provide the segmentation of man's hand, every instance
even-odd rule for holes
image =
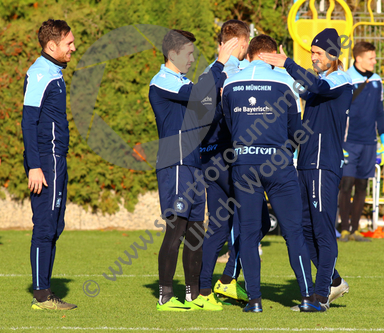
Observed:
[[[260,53],[259,56],[262,60],[271,65],[279,67],[284,67],[284,64],[287,58],[286,54],[284,53],[282,45],[280,45],[280,54],[272,53]]]
[[[219,53],[217,61],[218,61],[223,64],[225,64],[229,59],[232,53],[237,46],[238,48],[238,39],[239,38],[235,37],[233,38],[225,43],[225,44],[222,43],[219,49]]]
[[[48,187],[46,180],[41,168],[38,168],[34,169],[30,169],[29,171],[29,175],[28,188],[35,193],[40,194],[42,190],[42,186],[44,183],[44,186]]]

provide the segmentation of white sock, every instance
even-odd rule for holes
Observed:
[[[185,298],[187,302],[191,302],[192,300],[191,293],[191,289],[190,285],[186,285],[186,296]]]

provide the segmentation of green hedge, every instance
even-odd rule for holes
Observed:
[[[248,1],[246,15],[240,16],[230,10],[241,8],[240,1],[170,0],[166,1],[86,0],[69,1],[53,0],[36,1],[24,0],[1,0],[0,6],[0,156],[2,163],[0,167],[0,186],[6,187],[16,200],[22,200],[28,197],[27,181],[23,166],[23,146],[21,126],[23,99],[23,84],[26,71],[40,54],[40,48],[37,38],[37,32],[42,22],[49,18],[64,19],[69,23],[76,38],[75,43],[77,50],[67,68],[63,72],[67,87],[68,117],[71,137],[68,158],[69,183],[68,188],[68,199],[94,212],[98,210],[111,214],[118,210],[118,204],[123,200],[126,208],[132,212],[137,201],[138,194],[157,188],[155,171],[132,171],[108,163],[92,151],[81,137],[75,125],[71,111],[70,101],[71,79],[79,61],[88,48],[103,35],[119,27],[136,24],[148,24],[188,30],[194,33],[197,38],[196,45],[210,63],[214,58],[216,49],[215,38],[218,28],[214,23],[215,16],[224,21],[230,18],[237,18],[256,23],[259,30],[271,34],[280,41],[287,38],[286,24],[281,24],[281,14],[284,18],[288,11],[288,0],[279,5],[274,1]],[[95,110],[113,130],[131,146],[158,139],[155,120],[148,99],[148,85],[151,79],[158,71],[164,57],[159,50],[153,49],[135,55],[127,56],[108,62],[98,96]],[[0,192],[0,198],[5,194]]]
[[[11,0],[5,0],[0,5],[0,58],[0,94],[1,106],[0,157],[2,161],[0,168],[0,185],[5,186],[16,199],[25,199],[29,194],[25,173],[23,167],[23,147],[21,127],[23,96],[23,84],[26,71],[39,55],[40,49],[37,39],[37,31],[42,22],[49,18],[64,19],[69,23],[76,38],[75,43],[77,48],[67,69],[63,71],[67,87],[68,117],[71,137],[68,158],[69,183],[68,188],[68,199],[94,211],[100,210],[107,213],[117,212],[119,202],[123,199],[126,208],[132,211],[137,201],[138,194],[157,188],[155,171],[132,171],[110,164],[91,151],[79,134],[73,120],[70,105],[70,86],[73,73],[81,57],[90,46],[102,36],[118,27],[135,24],[147,24],[163,26],[169,28],[179,28],[192,31],[197,37],[197,46],[209,60],[213,60],[215,47],[214,37],[213,14],[204,0],[192,1],[99,1],[20,1],[16,4]],[[95,111],[132,147],[137,143],[157,140],[155,119],[148,100],[148,85],[151,79],[158,71],[163,59],[161,52],[154,50],[149,50],[132,56],[128,56],[108,62],[96,105]]]

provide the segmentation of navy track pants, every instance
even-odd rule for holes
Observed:
[[[212,162],[207,156],[203,156],[203,160],[202,169],[207,186],[207,202],[209,218],[208,229],[203,244],[203,250],[202,267],[200,275],[200,289],[207,289],[212,288],[212,277],[218,256],[224,244],[228,239],[228,247],[230,250],[230,256],[223,273],[237,279],[240,271],[239,252],[239,235],[238,216],[234,202],[234,196],[232,186],[231,172],[229,168],[223,171]],[[221,153],[217,153],[216,157],[222,157]]]
[[[294,271],[303,297],[307,297],[313,294],[313,286],[311,274],[311,266],[309,253],[303,233],[302,224],[302,205],[300,197],[300,190],[296,170],[292,165],[276,171],[270,175],[264,175],[260,170],[260,165],[239,165],[233,167],[232,175],[235,186],[235,198],[241,206],[238,210],[240,223],[240,254],[244,277],[249,298],[254,299],[261,297],[260,284],[260,260],[257,247],[263,236],[261,230],[262,219],[261,212],[265,191],[274,210],[287,246],[291,266]]]
[[[200,289],[208,289],[212,287],[212,277],[218,256],[225,242],[228,241],[228,248],[230,251],[229,259],[225,267],[223,274],[231,277],[237,279],[241,269],[239,253],[239,225],[237,209],[234,198],[233,183],[231,173],[231,168],[225,169],[222,151],[212,155],[206,154],[202,156],[202,169],[207,186],[207,202],[209,218],[209,228],[204,239],[203,246],[203,251],[202,268],[200,276]],[[262,232],[264,236],[270,229],[270,221],[267,203],[264,202],[262,214],[263,213]],[[222,167],[216,165],[211,158],[212,156],[223,163]]]
[[[315,289],[315,293],[324,297],[328,297],[332,280],[340,276],[335,269],[336,262],[338,254],[338,249],[334,223],[336,219],[340,178],[335,174],[328,170],[314,169],[312,170],[299,170],[299,178],[303,207],[303,222],[304,234],[312,261],[317,269]]]
[[[54,154],[40,157],[43,172],[47,182],[48,187],[43,186],[42,190],[40,194],[36,194],[32,192],[30,196],[33,215],[32,219],[33,223],[33,228],[30,257],[32,269],[33,290],[50,289],[50,283],[55,256],[56,248],[56,243],[64,228],[64,217],[66,204],[68,175],[67,174],[67,166],[66,157]],[[25,164],[27,175],[29,171]]]

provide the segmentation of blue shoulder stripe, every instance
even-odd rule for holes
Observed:
[[[154,76],[150,83],[150,86],[154,85],[160,89],[166,90],[166,91],[174,93],[178,93],[180,91],[181,87],[185,85],[190,85],[191,81],[185,77],[182,79],[176,76],[161,70],[161,71]]]
[[[51,81],[58,79],[62,77],[49,78],[47,77],[44,81],[44,76],[39,82],[37,78],[32,75],[27,74],[27,82],[25,94],[24,99],[24,105],[28,106],[39,107],[41,106],[41,103],[45,92],[47,88]]]
[[[291,76],[287,73],[281,70],[278,71],[272,70],[271,66],[266,64],[261,61],[254,61],[248,66],[242,70],[238,73],[228,78],[225,82],[223,87],[224,91],[228,85],[239,83],[245,83],[250,82],[255,83],[260,82],[260,90],[264,89],[269,83],[275,83],[285,85],[291,92],[295,99],[298,112],[301,112],[301,107],[299,99],[299,95],[297,91],[293,88],[295,82]],[[256,73],[257,80],[254,78]],[[258,78],[263,77],[262,80]]]
[[[24,105],[36,107],[40,107],[45,92],[47,88],[51,81],[61,79],[63,75],[62,74],[60,68],[42,57],[39,57],[35,62],[30,68],[27,73],[26,81],[27,79],[26,89],[24,95]]]
[[[351,66],[348,70],[347,72],[350,76],[353,84],[356,84],[364,82],[366,79],[367,78],[363,76],[359,73],[358,73],[354,67],[355,66]],[[381,79],[379,75],[375,73],[374,73],[369,80],[370,81],[381,81]]]
[[[330,89],[332,90],[345,85],[352,85],[352,80],[349,74],[345,73],[344,71],[338,70],[334,72],[333,72],[327,76],[322,78],[324,80],[330,85]]]

